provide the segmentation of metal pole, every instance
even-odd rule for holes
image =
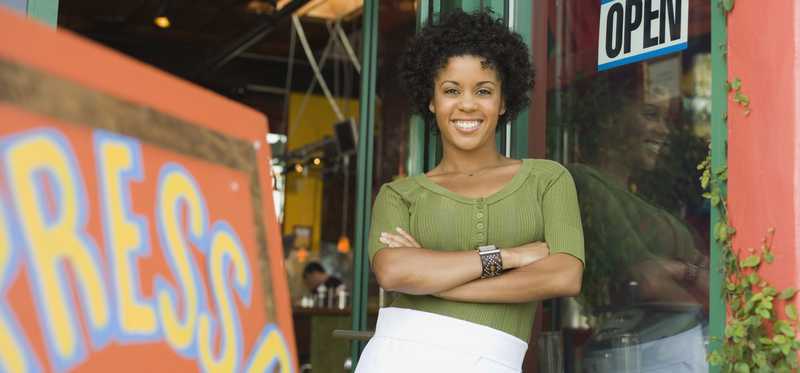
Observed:
[[[375,86],[377,63],[378,18],[378,0],[365,0],[363,14],[362,61],[361,88],[359,106],[360,113],[359,120],[359,138],[357,154],[357,175],[356,179],[357,189],[355,233],[355,250],[352,329],[358,331],[365,331],[367,327],[367,298],[369,265],[367,252],[368,236],[372,198],[372,178],[373,136],[375,108]],[[365,345],[364,341],[352,341],[351,354],[354,368]]]

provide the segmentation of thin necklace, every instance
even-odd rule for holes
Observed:
[[[500,167],[502,166],[499,162],[498,164],[482,168],[471,172],[456,171],[450,172],[452,173],[465,175],[469,177],[479,175],[489,170]]]

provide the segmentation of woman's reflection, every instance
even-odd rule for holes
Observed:
[[[587,96],[601,99],[585,104],[584,108],[592,107],[595,113],[590,129],[581,127],[580,162],[569,166],[577,187],[584,227],[588,262],[584,276],[583,297],[585,303],[599,321],[586,349],[584,365],[588,372],[642,371],[647,372],[707,372],[702,326],[705,321],[708,285],[707,257],[698,249],[696,233],[679,218],[637,193],[636,179],[653,170],[668,151],[673,140],[681,140],[671,130],[675,124],[671,118],[677,118],[675,100],[622,83],[616,78],[611,84],[602,85],[604,92]]]

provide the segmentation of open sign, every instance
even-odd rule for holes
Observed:
[[[689,0],[601,0],[598,52],[598,71],[601,71],[686,49],[688,36],[688,18]]]

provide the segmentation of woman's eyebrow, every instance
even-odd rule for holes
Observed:
[[[489,84],[493,85],[497,85],[497,83],[493,81],[480,81],[475,84],[476,86]],[[450,83],[455,85],[460,86],[460,83],[450,80],[445,80],[440,83],[440,86],[446,84],[446,83]]]

